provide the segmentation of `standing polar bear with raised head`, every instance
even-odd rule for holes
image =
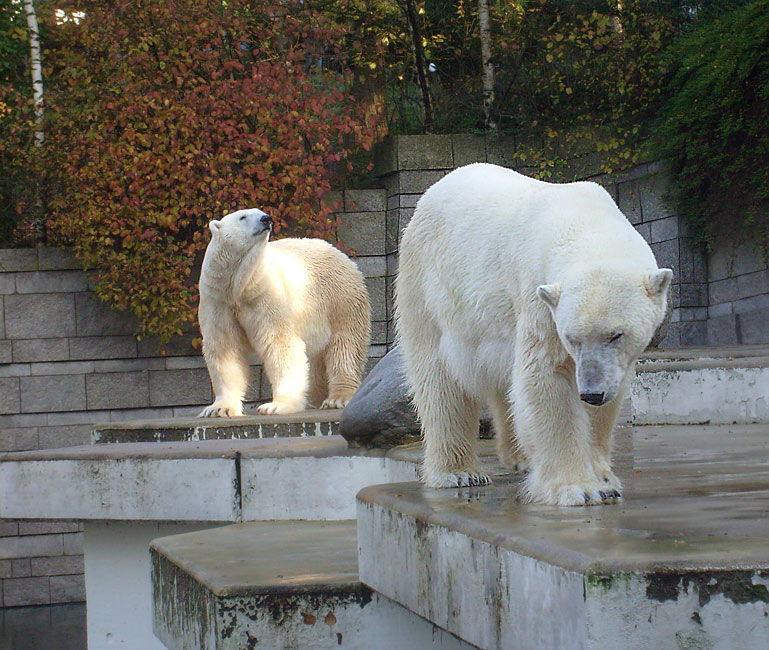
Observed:
[[[200,417],[226,417],[243,415],[242,405],[248,382],[248,355],[254,351],[261,359],[273,392],[273,400],[256,408],[260,414],[286,414],[303,410],[308,404],[325,408],[343,408],[357,390],[367,355],[370,333],[370,307],[364,280],[354,263],[341,252],[326,242],[318,239],[286,239],[268,242],[273,220],[259,209],[247,209],[234,212],[210,223],[212,238],[206,250],[200,277],[199,321],[203,339],[203,351],[215,396],[214,402],[200,413]]]
[[[531,501],[557,505],[590,505],[612,503],[621,499],[621,483],[611,469],[611,439],[619,408],[634,374],[634,363],[664,318],[672,270],[659,268],[648,245],[625,218],[605,190],[591,181],[552,185],[491,164],[472,164],[453,171],[427,190],[418,203],[401,243],[396,299],[396,318],[409,382],[423,430],[425,453],[423,480],[431,488],[486,484],[490,479],[479,470],[476,444],[481,404],[487,403],[491,409],[501,459],[509,466],[529,465],[523,496]]]

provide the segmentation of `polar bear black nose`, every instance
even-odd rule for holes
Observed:
[[[260,222],[266,227],[271,228],[273,224],[273,220],[270,216],[265,214],[260,218]]]
[[[587,403],[594,406],[599,406],[604,403],[605,393],[601,392],[602,393],[581,393],[580,398]]]

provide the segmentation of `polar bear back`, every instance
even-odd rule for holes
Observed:
[[[290,238],[267,243],[264,256],[260,262],[264,270],[264,274],[256,274],[241,300],[260,304],[259,313],[262,317],[268,308],[283,318],[290,314],[289,320],[294,323],[311,353],[325,346],[330,338],[331,332],[348,329],[352,321],[368,322],[369,314],[368,298],[363,279],[355,263],[340,251],[325,241],[307,238]]]
[[[450,250],[464,252],[467,260],[478,260],[477,255],[489,250],[498,251],[500,245],[508,247],[507,253],[517,259],[527,259],[544,254],[550,263],[567,255],[570,250],[579,250],[582,256],[588,250],[599,250],[603,261],[612,258],[654,269],[656,263],[647,244],[629,223],[604,188],[593,182],[554,184],[530,178],[509,169],[486,163],[476,163],[455,170],[430,188],[419,201],[412,222],[416,231],[422,230],[426,245],[431,240],[438,251],[449,242],[456,244]],[[473,229],[478,222],[483,222],[483,228]]]
[[[425,275],[424,281],[435,285],[425,290],[441,312],[440,304],[456,304],[451,295],[474,296],[478,309],[494,307],[500,289],[516,294],[516,302],[532,299],[535,287],[561,275],[561,269],[572,267],[577,255],[581,263],[589,263],[593,252],[602,265],[652,271],[658,267],[649,246],[618,209],[608,193],[599,185],[589,182],[554,184],[529,178],[514,171],[491,164],[479,163],[457,169],[429,188],[420,200],[404,237],[401,265],[413,266],[417,276],[432,266],[435,271]],[[415,254],[421,259],[431,258],[430,266],[408,259]],[[474,275],[482,268],[487,281],[478,284]],[[510,306],[497,305],[501,310]]]

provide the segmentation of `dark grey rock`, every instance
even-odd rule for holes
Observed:
[[[416,414],[409,397],[403,374],[403,360],[397,345],[384,356],[364,379],[354,397],[345,408],[340,419],[340,433],[352,446],[371,447],[390,447],[412,441],[419,437],[420,429]]]
[[[351,446],[366,447],[390,447],[418,440],[420,435],[420,428],[415,411],[409,396],[403,373],[403,360],[399,349],[396,345],[384,356],[364,379],[354,397],[343,411],[340,419],[339,432]],[[481,417],[479,434],[481,438],[493,437],[490,415],[484,409]]]

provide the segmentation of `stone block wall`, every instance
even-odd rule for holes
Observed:
[[[725,345],[736,344],[766,344],[769,340],[769,265],[766,255],[756,246],[749,244],[738,245],[721,244],[716,246],[709,257],[708,274],[708,305],[707,338],[709,344]]]

